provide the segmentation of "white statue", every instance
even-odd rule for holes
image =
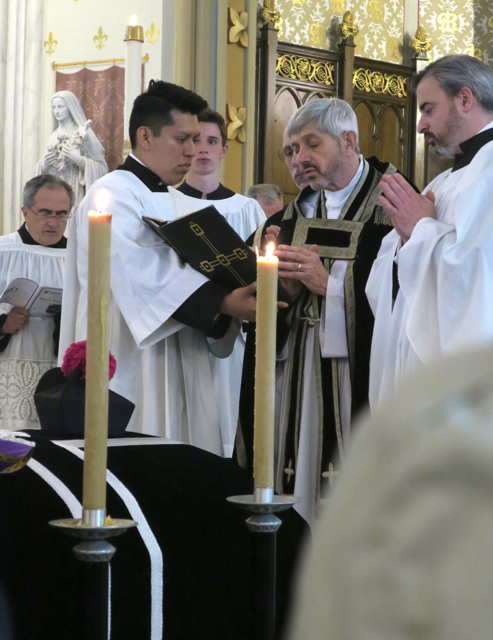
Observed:
[[[108,169],[105,159],[105,152],[103,147],[92,130],[92,120],[87,120],[77,97],[71,91],[60,91],[53,94],[52,105],[54,120],[54,130],[48,141],[43,158],[36,166],[35,175],[46,173],[54,174],[62,178],[72,186],[75,194],[74,206],[78,205],[93,182],[107,173]]]

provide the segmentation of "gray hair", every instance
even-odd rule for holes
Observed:
[[[41,174],[27,181],[24,187],[22,201],[24,207],[31,209],[35,198],[38,192],[42,187],[46,187],[52,189],[62,188],[66,191],[70,201],[70,209],[73,207],[75,198],[73,190],[71,186],[59,177],[51,174]]]
[[[439,86],[449,98],[453,98],[464,88],[469,88],[484,111],[493,112],[493,71],[485,64],[472,56],[461,54],[445,56],[433,62],[413,77],[412,84],[414,90],[425,76],[435,77]]]
[[[331,136],[335,139],[339,140],[343,132],[348,131],[354,131],[358,142],[358,125],[356,116],[351,106],[343,100],[336,98],[321,98],[309,102],[301,107],[292,115],[287,128],[287,135],[290,137],[300,133],[304,127],[311,123],[315,122],[317,130]],[[355,151],[359,153],[359,148],[357,144]]]
[[[266,205],[274,205],[277,199],[283,202],[283,195],[278,186],[274,184],[258,184],[250,187],[245,191],[245,196],[257,200],[261,200]]]

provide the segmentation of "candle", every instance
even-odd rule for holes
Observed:
[[[263,489],[274,488],[274,428],[275,394],[276,336],[277,302],[278,258],[272,255],[274,250],[274,243],[270,243],[267,247],[266,256],[257,258],[257,300],[256,323],[256,357],[255,380],[254,433],[254,484],[256,489]]]
[[[109,353],[108,344],[107,318],[110,293],[111,235],[111,214],[101,212],[106,207],[102,200],[107,196],[103,190],[97,194],[97,207],[99,211],[89,211],[88,286],[87,323],[86,391],[85,406],[85,448],[83,486],[83,510],[98,510],[105,509],[106,499],[106,468],[107,456]]]
[[[128,138],[128,129],[130,116],[134,100],[142,91],[142,46],[144,39],[143,27],[136,25],[136,18],[133,16],[128,27],[127,27],[124,40],[125,44],[125,89],[124,112],[124,143],[125,151],[129,153],[130,147],[130,142]]]

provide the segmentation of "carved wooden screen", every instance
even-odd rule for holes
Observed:
[[[410,79],[413,69],[403,66],[355,57],[353,76],[353,108],[358,118],[360,147],[364,157],[375,155],[384,161],[389,161],[399,170],[408,176],[412,165],[411,158],[414,127],[411,116],[411,108]]]
[[[302,46],[291,45],[287,43],[279,43],[277,50],[276,79],[276,93],[274,117],[274,141],[276,152],[282,148],[282,134],[292,114],[302,105],[314,99],[321,98],[328,98],[337,96],[337,91],[339,56],[333,53]],[[276,153],[272,173],[272,181],[280,187],[285,196],[285,204],[297,196],[298,190],[289,173],[285,164]]]

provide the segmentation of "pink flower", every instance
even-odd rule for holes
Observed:
[[[68,377],[73,370],[77,368],[81,370],[81,379],[85,381],[86,375],[86,340],[84,340],[73,344],[66,350],[61,368],[64,375]],[[117,364],[115,359],[111,352],[109,354],[109,380],[111,380],[115,373]]]

